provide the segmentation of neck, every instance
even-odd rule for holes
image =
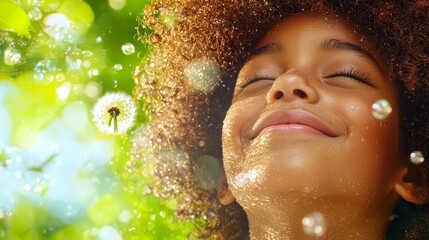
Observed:
[[[273,202],[271,198],[270,201],[265,203],[260,202],[249,208],[245,208],[249,221],[250,235],[251,239],[315,239],[315,235],[308,234],[304,233],[302,219],[310,213],[314,212],[318,212],[322,214],[326,225],[326,231],[323,235],[317,239],[331,239],[329,240],[342,239],[370,239],[378,240],[385,239],[390,214],[396,201],[392,201],[388,204],[383,204],[377,207],[367,206],[364,211],[359,211],[363,206],[358,203],[352,203],[345,201],[313,201],[292,201],[289,199],[284,199],[287,201],[277,201]]]

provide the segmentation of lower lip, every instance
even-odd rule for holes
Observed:
[[[273,133],[286,134],[293,135],[297,134],[298,135],[309,135],[323,137],[328,137],[327,135],[323,133],[318,130],[306,125],[296,124],[281,124],[279,125],[275,125],[269,126],[263,129],[258,136],[269,133]]]

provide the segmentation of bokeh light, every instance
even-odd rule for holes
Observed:
[[[184,75],[185,75],[189,85],[195,89],[199,91],[205,92],[209,92],[213,90],[217,85],[218,81],[220,78],[220,73],[219,69],[217,65],[214,61],[206,60],[197,60],[188,64],[184,70]]]
[[[424,162],[424,157],[422,152],[420,151],[415,151],[410,154],[410,160],[413,164],[418,165]]]
[[[375,118],[381,120],[385,119],[391,114],[392,110],[390,103],[387,100],[383,99],[379,99],[381,100],[377,100],[373,105],[372,103],[372,113]]]
[[[308,236],[313,237],[321,237],[325,234],[327,227],[325,218],[323,214],[319,212],[312,212],[308,214],[302,219],[302,224],[304,233]]]

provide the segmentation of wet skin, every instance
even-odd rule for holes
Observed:
[[[373,219],[382,233],[387,221],[387,217],[398,198],[393,188],[401,175],[399,147],[399,116],[395,86],[390,80],[384,64],[370,41],[346,23],[339,20],[308,14],[301,14],[286,19],[277,25],[259,42],[253,54],[243,66],[239,73],[232,103],[224,121],[223,136],[224,167],[230,188],[234,196],[247,213],[255,240],[258,231],[264,231],[254,225],[258,222],[270,222],[270,218],[279,220],[291,214],[282,212],[283,208],[295,214],[298,220],[291,220],[279,229],[269,231],[292,236],[293,228],[308,211],[318,210],[328,217],[352,222],[364,219]],[[393,109],[392,114],[383,121],[372,117],[371,105],[379,99],[388,99]],[[385,222],[379,226],[378,219]]]

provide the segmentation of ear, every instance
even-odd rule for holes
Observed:
[[[222,205],[228,205],[232,203],[236,200],[229,188],[228,185],[224,169],[222,168],[221,168],[219,177],[218,181],[217,190],[217,197],[219,201]]]
[[[401,171],[399,180],[395,183],[394,188],[395,192],[400,195],[403,199],[411,203],[418,205],[425,204],[425,200],[420,198],[416,193],[416,187],[413,182],[408,182],[404,180],[408,172],[408,168],[404,167]]]

